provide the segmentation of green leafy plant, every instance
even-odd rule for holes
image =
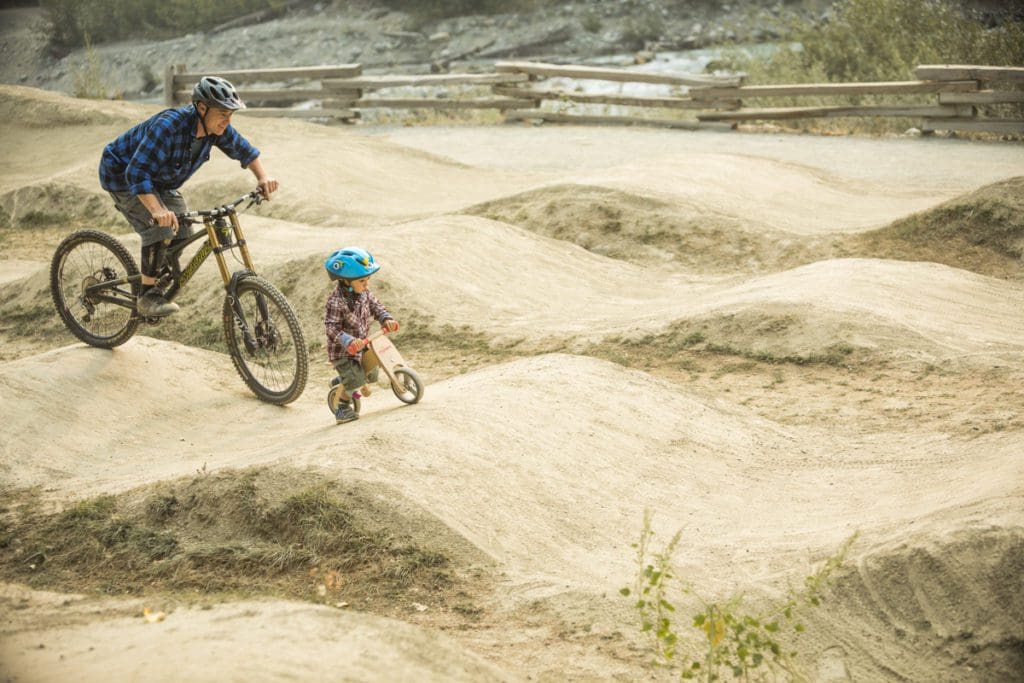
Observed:
[[[806,608],[819,606],[830,577],[841,567],[856,535],[847,540],[838,552],[823,563],[815,573],[805,578],[803,586],[797,590],[790,590],[785,600],[766,609],[755,612],[745,606],[743,596],[737,595],[724,602],[711,602],[698,598],[701,607],[687,619],[680,615],[681,609],[673,600],[674,594],[695,596],[694,588],[678,581],[671,560],[683,535],[678,531],[661,550],[652,550],[651,516],[646,512],[640,539],[636,544],[638,572],[634,587],[621,589],[622,596],[635,597],[634,606],[640,617],[641,631],[650,635],[659,661],[684,679],[723,680],[723,673],[744,681],[755,675],[784,676],[789,679],[801,678],[793,660],[798,654],[791,644],[806,628],[799,617]],[[702,644],[703,655],[694,658],[681,650],[688,636],[696,635]]]

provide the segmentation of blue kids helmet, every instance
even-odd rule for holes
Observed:
[[[376,273],[380,267],[369,252],[359,247],[348,247],[333,252],[325,261],[325,267],[332,280],[342,279],[347,280],[359,279]]]

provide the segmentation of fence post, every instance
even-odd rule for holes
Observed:
[[[175,95],[175,76],[180,73],[185,73],[187,70],[185,64],[177,64],[175,65],[168,65],[165,70],[164,89],[164,102],[167,107],[174,107],[177,103]]]

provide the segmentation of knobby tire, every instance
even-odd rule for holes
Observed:
[[[93,230],[80,230],[66,237],[57,248],[51,261],[50,276],[51,297],[58,313],[65,325],[74,336],[91,346],[109,349],[123,344],[134,335],[140,320],[133,309],[104,302],[97,302],[86,299],[83,295],[85,285],[139,274],[138,266],[123,244],[108,234]],[[133,298],[138,296],[139,284],[135,283],[119,285],[122,291],[129,288]]]
[[[247,348],[237,321],[235,310],[230,298],[226,298],[223,309],[223,321],[227,348],[237,371],[250,390],[261,400],[278,405],[285,405],[297,399],[304,391],[308,372],[308,352],[297,316],[283,294],[273,284],[258,276],[250,276],[239,280],[236,293],[251,333],[257,342],[257,349]],[[260,298],[269,312],[269,320],[262,320]]]

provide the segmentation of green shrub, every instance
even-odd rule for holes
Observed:
[[[165,37],[213,27],[238,16],[266,9],[280,9],[286,0],[40,0],[50,43],[64,48],[83,46],[88,35],[97,43],[136,37]]]
[[[789,27],[786,39],[792,46],[778,52],[767,61],[749,57],[734,57],[731,66],[750,73],[751,82],[810,82],[823,79],[832,82],[885,81],[914,79],[914,68],[923,64],[974,64],[1000,66],[1024,64],[1024,22],[1011,22],[989,29],[976,17],[949,0],[839,0],[832,8],[831,18],[823,23],[799,19]]]
[[[735,49],[718,65],[747,74],[749,84],[900,81],[916,79],[915,68],[925,64],[967,64],[1000,66],[1024,64],[1024,21],[1011,21],[988,29],[978,17],[949,0],[841,0],[833,5],[830,20],[821,23],[799,18],[786,29],[785,46],[767,58],[755,57]],[[757,106],[872,105],[915,105],[934,104],[935,95],[869,96],[842,98],[765,98],[757,100]],[[873,133],[893,132],[907,127],[904,119],[831,119],[827,127]],[[1003,105],[981,106],[983,115],[1004,118],[1018,118],[1024,115],[1024,105]],[[804,121],[785,123],[802,129],[819,125]]]
[[[869,81],[913,78],[913,68],[921,64],[965,63],[969,64],[1008,65],[1021,64],[1024,57],[1024,35],[1020,21],[989,30],[975,17],[968,14],[957,4],[944,0],[842,0],[833,6],[833,18],[823,26],[803,26],[793,37],[803,45],[803,65],[817,66],[833,81]]]

